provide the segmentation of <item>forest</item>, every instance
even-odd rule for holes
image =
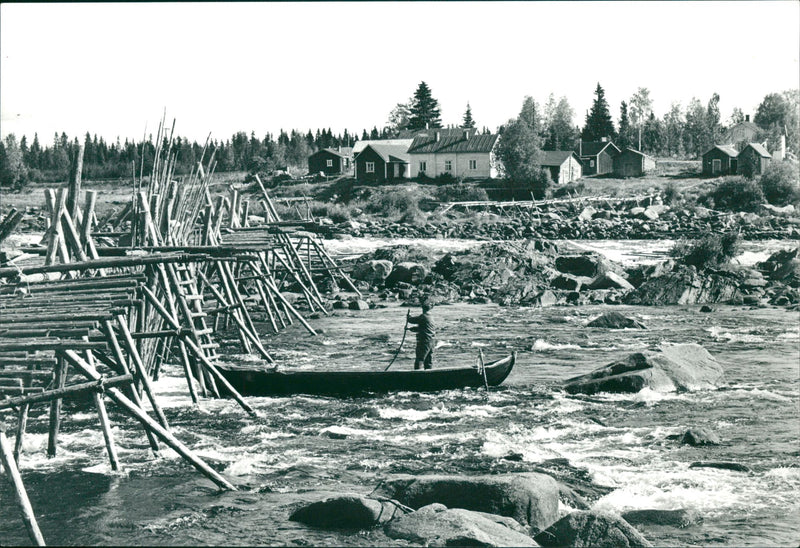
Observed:
[[[715,93],[706,102],[694,97],[686,107],[674,101],[663,116],[656,117],[648,88],[638,88],[629,99],[621,102],[615,125],[602,85],[598,83],[594,92],[594,100],[582,126],[576,125],[574,111],[566,97],[557,98],[551,93],[544,104],[526,96],[520,117],[511,119],[496,130],[502,134],[510,129],[505,139],[519,138],[520,120],[524,121],[530,147],[542,150],[567,150],[575,148],[578,140],[588,141],[610,138],[621,148],[629,146],[654,156],[677,158],[696,158],[719,141],[727,128],[746,119],[741,108],[735,107],[729,120],[720,120],[720,94]],[[346,130],[336,135],[329,129],[280,131],[277,136],[268,133],[261,138],[253,132],[237,132],[229,139],[198,143],[179,137],[174,138],[173,148],[177,153],[176,174],[188,174],[207,148],[214,151],[217,172],[242,171],[267,173],[292,167],[304,169],[309,155],[322,148],[350,147],[358,140],[396,137],[401,131],[442,126],[439,103],[425,82],[421,82],[408,102],[396,104],[380,130],[377,125],[359,135]],[[37,133],[30,139],[9,134],[0,143],[0,186],[22,189],[29,182],[56,182],[67,180],[71,163],[80,145],[84,146],[83,177],[88,180],[129,179],[134,171],[149,173],[155,151],[153,135],[136,142],[128,139],[110,142],[88,132],[81,137],[71,137],[63,132],[54,134],[49,142],[43,142]],[[798,151],[798,113],[800,109],[800,90],[766,94],[751,119],[759,128],[758,142],[767,141],[770,150],[784,134],[790,151]],[[464,127],[477,127],[471,107],[468,103],[460,125]]]

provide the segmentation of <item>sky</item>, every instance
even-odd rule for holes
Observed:
[[[331,128],[334,133],[384,127],[392,107],[411,98],[420,81],[426,81],[440,105],[444,125],[458,125],[469,101],[476,124],[493,130],[517,114],[526,95],[544,103],[549,95],[566,96],[575,111],[575,123],[582,126],[599,81],[616,121],[621,100],[628,100],[640,86],[650,89],[655,115],[662,116],[676,100],[685,107],[694,96],[705,105],[714,92],[719,93],[723,123],[736,106],[752,116],[765,94],[800,87],[800,1],[641,2],[406,2],[128,3],[0,4],[0,135],[38,135],[42,144],[51,144],[54,132],[66,132],[70,138],[90,132],[111,141],[154,134],[164,112],[169,125],[175,119],[176,134],[195,140],[228,139],[238,130],[259,135],[292,129]]]

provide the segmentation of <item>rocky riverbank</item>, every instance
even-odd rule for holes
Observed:
[[[438,256],[429,250],[411,246],[396,246],[379,249],[347,265],[360,290],[372,293],[373,306],[383,300],[400,300],[415,303],[427,298],[439,303],[467,302],[530,306],[609,304],[665,305],[722,303],[743,305],[796,307],[800,301],[800,261],[797,249],[778,252],[753,267],[731,264],[714,267],[698,268],[676,259],[669,259],[656,265],[625,267],[592,252],[577,254],[560,250],[558,246],[550,241],[537,239],[514,242],[491,242],[469,250]],[[338,299],[336,288],[328,285],[332,299]]]

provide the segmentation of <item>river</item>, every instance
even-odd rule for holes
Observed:
[[[612,307],[501,308],[495,305],[459,304],[434,308],[439,330],[435,366],[475,363],[480,349],[489,360],[517,350],[518,364],[502,387],[426,394],[403,393],[341,400],[321,397],[250,398],[260,418],[250,418],[232,400],[205,400],[193,408],[177,366],[155,383],[174,434],[241,488],[238,492],[221,492],[169,449],[154,460],[141,429],[109,404],[124,471],[112,474],[108,466],[95,413],[79,409],[65,419],[57,458],[47,460],[47,406],[32,409],[20,467],[43,534],[50,545],[408,545],[385,537],[380,530],[357,532],[315,530],[286,520],[297,504],[344,492],[369,493],[381,479],[397,473],[436,473],[463,474],[521,472],[560,458],[612,491],[596,502],[594,509],[620,512],[632,509],[687,509],[699,512],[703,522],[686,528],[644,527],[644,535],[658,546],[796,546],[800,533],[800,370],[800,314],[782,309],[715,306],[712,313],[700,313],[698,305],[655,308],[620,306],[612,308],[644,323],[649,329],[613,331],[585,327],[586,322]],[[406,309],[395,302],[365,312],[339,311],[313,322],[320,335],[314,338],[297,325],[267,340],[268,350],[287,368],[385,368],[400,343]],[[569,396],[559,390],[563,381],[638,350],[684,342],[700,343],[725,367],[726,386],[718,390],[666,395],[645,391],[632,395]],[[0,484],[0,545],[29,543],[6,482]],[[668,438],[691,427],[707,427],[720,434],[723,444],[715,447],[688,447]],[[688,467],[693,461],[732,461],[750,467],[750,473]],[[407,343],[393,367],[411,368],[414,346]],[[228,359],[246,361],[231,347]]]

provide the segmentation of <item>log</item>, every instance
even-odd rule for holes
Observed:
[[[233,491],[238,490],[231,483],[210,467],[174,436],[146,414],[143,410],[128,399],[116,388],[111,388],[105,393],[113,400],[171,448],[179,454],[203,474],[220,487]],[[73,351],[68,350],[63,353],[67,360],[78,368],[84,375],[93,380],[99,380],[100,374]]]
[[[15,462],[19,465],[20,456],[22,451],[23,441],[26,430],[29,411],[29,403],[24,403],[19,407],[17,433],[15,441],[14,454],[13,454]]]
[[[36,394],[14,398],[0,400],[0,410],[49,401],[72,396],[92,391],[97,392],[106,388],[129,384],[133,382],[133,377],[129,374],[125,374],[106,379],[102,377],[102,382],[96,381],[81,383],[67,387],[51,390]]]
[[[48,445],[47,454],[49,458],[55,457],[57,449],[57,440],[60,429],[62,401],[61,397],[57,397],[51,401],[49,419]],[[55,374],[55,382],[57,389],[63,389],[66,381],[68,365],[63,359],[59,357],[56,365]]]
[[[76,156],[73,161],[71,167],[69,186],[69,193],[67,197],[66,208],[67,213],[74,219],[78,217],[79,197],[80,193],[83,164],[84,148],[84,144],[80,143],[78,148]]]
[[[2,243],[7,237],[13,233],[13,232],[23,219],[24,213],[13,208],[12,209],[0,225],[0,243]]]
[[[22,515],[22,518],[31,540],[36,546],[44,546],[46,545],[38,525],[23,483],[11,451],[10,445],[5,435],[6,427],[4,423],[0,420],[0,459],[1,460],[14,492],[15,499]]]
[[[119,462],[114,442],[113,434],[110,427],[110,423],[104,401],[102,395],[95,391],[94,396],[95,404],[98,411],[98,415],[101,426],[103,432],[106,449],[108,454],[112,470],[117,471],[119,470]]]

